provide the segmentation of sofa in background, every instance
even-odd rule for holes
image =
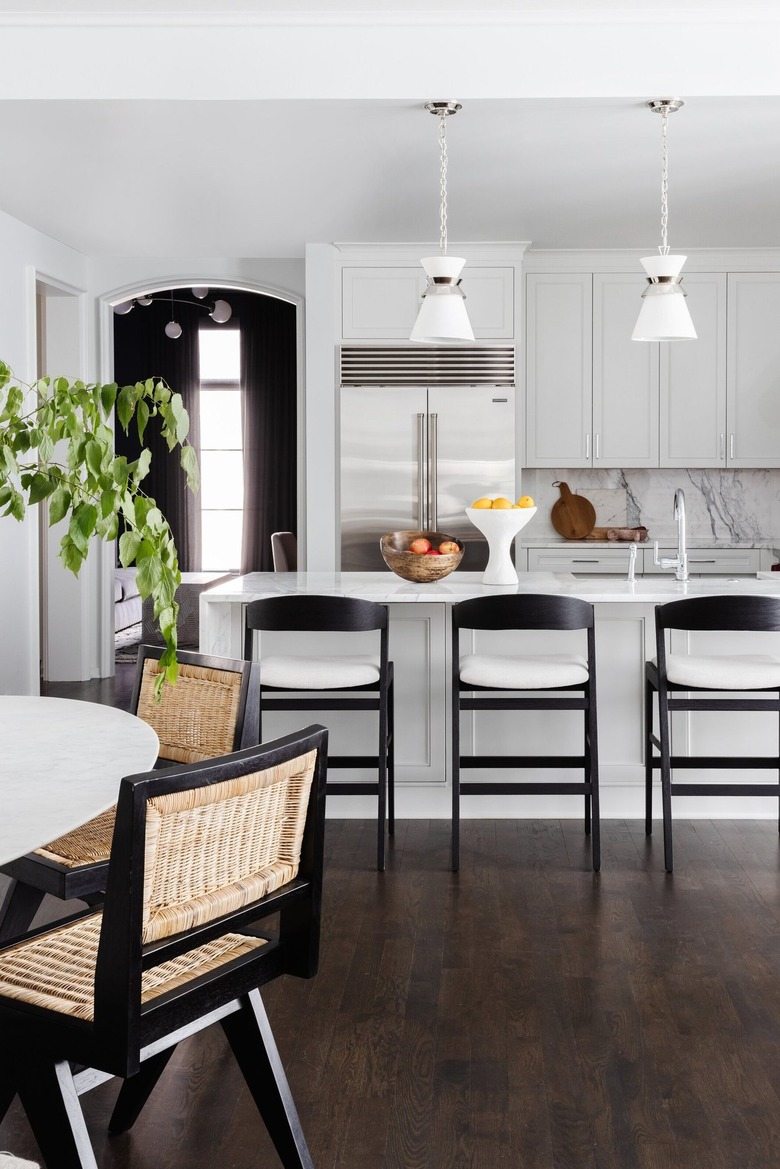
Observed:
[[[115,609],[115,633],[137,623],[142,620],[142,603],[136,583],[136,568],[116,568],[115,572],[114,595]]]

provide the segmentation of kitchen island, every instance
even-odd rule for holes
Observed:
[[[707,577],[678,583],[671,575],[629,582],[621,579],[578,579],[568,574],[521,573],[517,586],[483,586],[482,574],[457,571],[440,581],[422,585],[409,583],[387,571],[362,573],[257,573],[235,578],[201,595],[200,631],[202,652],[237,657],[243,656],[244,606],[257,598],[300,593],[361,597],[390,606],[390,652],[396,671],[396,764],[397,810],[400,817],[448,817],[450,813],[449,766],[449,606],[462,600],[498,593],[551,593],[580,597],[594,604],[596,617],[599,729],[603,817],[642,818],[644,803],[644,662],[655,655],[654,605],[689,596],[743,594],[780,596],[780,581]],[[581,750],[582,716],[552,712],[485,712],[462,719],[463,750],[510,754],[521,736],[524,753],[576,753]],[[705,713],[675,715],[672,747],[677,754],[774,754],[777,750],[777,720],[753,711],[723,716]],[[568,817],[581,815],[580,801],[571,797],[545,796],[507,797],[487,796],[466,800],[465,814],[476,817]],[[776,800],[769,797],[679,799],[675,802],[676,815],[694,818],[731,817],[768,818],[777,816]],[[698,634],[691,647],[699,652],[780,652],[780,635],[732,634]],[[510,634],[480,633],[479,650],[505,652],[514,638],[537,652],[561,652],[578,643],[576,633]],[[373,743],[373,719],[356,731],[354,717],[340,723],[334,714],[327,718],[338,752],[368,753]],[[264,652],[278,652],[282,636],[288,652],[344,652],[343,639],[331,634],[324,649],[311,650],[307,635],[264,634]],[[344,797],[331,804],[331,816],[372,816],[375,811],[371,797]],[[265,738],[301,726],[301,716],[277,714],[264,727]],[[751,772],[717,771],[722,782],[751,781]],[[714,778],[692,769],[686,772],[686,782]],[[546,778],[567,778],[572,773],[549,771]],[[675,648],[684,653],[683,634],[676,634]],[[347,776],[356,780],[372,778],[354,771]]]

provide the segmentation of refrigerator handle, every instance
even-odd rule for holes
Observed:
[[[425,413],[417,413],[417,458],[418,462],[417,475],[418,530],[426,530],[425,512],[426,492],[424,450],[425,452]]]
[[[430,530],[437,531],[438,527],[437,502],[438,490],[437,477],[438,451],[437,447],[438,435],[438,417],[437,413],[431,413],[429,421],[429,502],[428,511]]]

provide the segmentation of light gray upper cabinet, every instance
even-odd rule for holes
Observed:
[[[577,467],[591,466],[592,396],[592,274],[533,273],[526,278],[526,467]]]
[[[684,276],[683,285],[687,292],[688,304],[698,339],[660,343],[660,467],[725,467],[727,446],[726,374],[726,274],[691,273]]]
[[[626,274],[594,274],[593,279],[593,467],[654,467],[658,465],[659,387],[658,383],[659,345],[632,341],[631,336],[640,307],[643,281],[632,273]]]
[[[727,466],[772,468],[780,466],[780,273],[734,273],[728,275]]]
[[[527,275],[527,348],[526,359],[527,467],[709,467],[731,465],[773,466],[765,452],[755,464],[730,459],[730,427],[727,421],[726,384],[726,277],[722,274],[694,273],[685,277],[689,305],[699,340],[657,343],[632,341],[631,336],[641,304],[642,278],[632,273],[533,274]],[[780,322],[780,275],[774,288]],[[780,339],[775,367],[780,369]],[[729,418],[735,417],[733,406],[729,405]],[[779,441],[773,459],[780,458]],[[780,412],[780,391],[775,401]]]
[[[526,409],[527,433],[526,467],[637,467],[658,465],[658,348],[630,341],[639,305],[642,281],[632,274],[528,274],[526,290]]]
[[[408,340],[420,307],[420,298],[427,282],[421,265],[376,267],[366,266],[345,266],[342,270],[342,337],[346,340]],[[466,308],[476,339],[512,339],[514,335],[514,267],[471,266],[468,262],[463,270],[461,286],[466,298]]]

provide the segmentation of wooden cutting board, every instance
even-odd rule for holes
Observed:
[[[559,486],[561,498],[554,503],[551,513],[551,522],[556,531],[566,539],[578,540],[585,539],[595,526],[596,516],[594,507],[585,497],[573,494],[565,481],[553,485]]]

